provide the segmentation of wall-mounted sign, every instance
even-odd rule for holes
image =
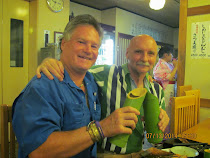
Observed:
[[[207,22],[202,22],[192,23],[191,34],[191,58],[194,59],[202,59],[206,58],[210,59],[210,21],[205,21]]]

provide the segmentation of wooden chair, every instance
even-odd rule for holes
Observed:
[[[16,157],[15,152],[15,135],[12,126],[12,106],[11,106],[4,104],[2,105],[1,106],[1,157],[4,158],[14,158]],[[10,139],[10,143],[9,141]]]
[[[198,88],[197,90],[193,90],[185,91],[185,95],[187,96],[192,95],[196,96],[196,106],[197,110],[196,108],[197,114],[197,120],[196,124],[199,123],[200,119],[200,91]]]
[[[180,96],[184,96],[185,95],[185,91],[192,90],[192,85],[187,85],[183,86],[178,86],[177,93],[178,98]]]
[[[172,99],[172,106],[171,123],[171,132],[174,134],[180,134],[184,131],[192,127],[197,124],[197,113],[196,100],[196,96],[192,95],[188,96],[174,97]]]

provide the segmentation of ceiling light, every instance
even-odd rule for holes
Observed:
[[[149,7],[155,10],[159,10],[163,8],[165,4],[165,0],[150,0],[149,6],[151,6]]]

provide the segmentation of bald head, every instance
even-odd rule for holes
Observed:
[[[139,35],[134,37],[131,41],[129,46],[128,46],[126,54],[126,58],[128,59],[128,66],[130,70],[131,71],[139,73],[146,73],[152,69],[155,63],[157,54],[157,44],[156,42],[151,36],[143,34],[144,35]]]
[[[143,44],[145,42],[150,43],[150,45],[154,47],[156,50],[157,48],[157,44],[155,40],[151,36],[144,34],[140,35],[138,35],[132,38],[130,43],[128,47],[128,49],[133,46],[140,45],[138,44]]]

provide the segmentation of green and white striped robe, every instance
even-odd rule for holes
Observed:
[[[110,115],[114,110],[119,108],[122,107],[124,102],[126,98],[127,93],[131,91],[132,90],[131,85],[131,80],[130,73],[128,69],[127,64],[125,64],[121,66],[111,65],[113,66],[105,65],[101,65],[93,66],[89,71],[92,73],[99,88],[99,98],[101,105],[101,119],[103,119]],[[138,116],[138,122],[136,128],[130,136],[128,141],[125,147],[121,148],[109,142],[109,138],[105,138],[101,145],[102,149],[113,152],[118,153],[124,154],[125,153],[130,153],[137,152],[142,149],[143,138],[144,128],[144,123],[140,119],[143,115],[144,117],[143,105],[140,110],[140,116]],[[145,77],[144,81],[144,85],[147,90],[154,95],[159,99],[159,104],[161,108],[165,109],[165,105],[163,89],[162,88],[159,84],[155,82],[153,83],[149,82],[148,77]]]

